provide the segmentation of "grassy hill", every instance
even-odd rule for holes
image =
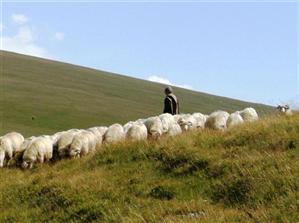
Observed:
[[[278,222],[299,222],[298,208],[299,148],[299,114],[291,117],[272,117],[230,129],[224,132],[218,132],[209,130],[189,132],[174,138],[165,137],[158,141],[128,142],[105,146],[95,154],[74,160],[63,160],[56,163],[39,165],[32,170],[24,171],[17,169],[0,169],[0,222],[154,222],[203,222],[207,223],[234,222],[257,222],[261,223]]]
[[[142,118],[161,113],[163,102],[163,85],[146,81],[87,68],[64,63],[1,51],[0,114],[0,135],[10,131],[18,131],[27,136],[53,133],[57,131],[73,128],[85,128],[97,125],[107,125],[118,122],[122,123],[139,118]],[[252,106],[262,115],[272,110],[269,106],[249,103],[183,89],[175,88],[176,93],[180,100],[182,112],[197,112],[209,113],[218,109],[223,109],[231,112],[245,107]]]

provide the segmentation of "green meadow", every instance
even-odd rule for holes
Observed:
[[[68,160],[63,160],[52,163],[37,165],[31,170],[26,170],[2,168],[0,172],[0,222],[163,222],[210,222],[243,222],[287,222],[294,223],[299,221],[298,209],[299,167],[298,157],[299,153],[299,115],[289,117],[271,117],[255,122],[232,128],[224,132],[220,132],[208,130],[189,132],[173,138],[164,137],[157,141],[127,142],[104,146],[94,154],[91,154],[80,159]]]

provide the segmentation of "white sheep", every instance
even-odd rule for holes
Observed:
[[[0,137],[0,167],[3,167],[5,163],[11,159],[12,159],[13,156],[16,150],[20,147],[24,140],[24,138],[20,133],[14,132],[12,132]]]
[[[243,123],[244,121],[242,117],[238,111],[236,112],[235,112],[229,115],[228,120],[227,118],[227,122],[226,124],[228,128],[232,126],[238,125]]]
[[[81,132],[75,135],[69,149],[69,151],[68,153],[70,157],[79,157],[87,154],[96,150],[96,146],[97,142],[96,136],[93,132],[89,131],[81,131]]]
[[[126,138],[130,140],[136,141],[143,140],[147,139],[148,134],[146,126],[143,124],[136,122],[137,123],[133,123],[129,129],[127,130],[126,134]]]
[[[81,131],[76,131],[72,130],[74,131],[67,131],[62,134],[59,139],[57,143],[57,149],[59,157],[64,157],[68,155],[69,148],[71,143],[72,143],[74,136],[80,132]]]
[[[282,114],[289,115],[287,116],[293,115],[293,113],[289,106],[287,105],[281,106],[283,105],[279,105],[275,108]]]
[[[28,148],[24,150],[23,157],[22,168],[32,168],[34,163],[38,162],[39,163],[43,163],[44,161],[48,161],[52,158],[53,154],[53,142],[49,136],[39,136],[32,141]]]
[[[192,116],[196,119],[197,123],[197,124],[196,128],[200,129],[204,129],[205,128],[205,124],[207,117],[207,116],[201,113],[193,113]]]
[[[119,124],[112,124],[107,130],[104,136],[104,143],[114,143],[122,140],[125,139],[125,133],[123,127]]]
[[[7,166],[12,167],[10,166],[14,166],[20,164],[21,164],[24,151],[28,148],[36,137],[35,136],[31,136],[31,137],[25,139],[19,148],[16,149],[12,159],[7,163]]]
[[[195,117],[194,117],[190,114],[182,114],[178,119],[177,123],[181,126],[182,131],[186,131],[196,129],[197,127],[197,121]]]
[[[149,137],[157,139],[158,138],[162,135],[163,131],[163,127],[161,119],[158,117],[151,117],[147,119],[146,118],[144,125],[145,123],[146,129],[147,127],[148,135]]]
[[[171,125],[175,123],[176,123],[174,116],[168,113],[163,113],[165,114],[162,114],[158,116],[160,119],[162,123],[162,129],[163,133],[167,133],[168,132]]]
[[[87,130],[91,132],[95,135],[94,136],[96,143],[96,149],[99,149],[101,147],[103,140],[103,136],[102,134],[97,127],[92,127],[94,128],[90,128]]]
[[[229,116],[229,113],[225,112],[226,111],[222,111],[218,110],[220,111],[216,111],[210,114],[206,121],[205,126],[205,127],[217,130],[223,130],[227,128],[226,123]]]
[[[181,127],[178,123],[174,123],[170,125],[168,130],[167,135],[171,136],[175,136],[182,133],[182,131]]]
[[[246,108],[241,111],[239,111],[239,112],[242,117],[245,123],[246,122],[250,122],[258,120],[258,115],[255,109],[251,107],[247,107],[249,108]]]

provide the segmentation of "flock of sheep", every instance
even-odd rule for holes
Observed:
[[[170,114],[163,114],[145,119],[139,119],[135,121],[130,121],[123,126],[119,124],[114,124],[109,127],[94,127],[87,129],[73,129],[56,133],[52,135],[33,136],[25,139],[20,133],[12,132],[0,137],[0,167],[7,166],[20,166],[23,168],[32,168],[35,163],[42,163],[46,161],[50,161],[56,155],[60,158],[71,158],[80,157],[94,152],[101,147],[102,143],[108,144],[118,142],[125,139],[137,141],[149,138],[158,138],[164,135],[174,136],[188,130],[209,128],[217,130],[223,130],[231,126],[237,125],[246,122],[254,121],[258,119],[258,114],[252,107],[230,114],[224,111],[215,111],[209,115],[205,115],[200,113],[172,115]]]

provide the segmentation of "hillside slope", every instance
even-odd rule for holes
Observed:
[[[0,110],[1,114],[0,123],[0,135],[12,130],[22,132],[25,136],[44,134],[50,134],[60,130],[64,130],[72,128],[85,128],[97,125],[107,125],[118,122],[124,123],[130,120],[147,117],[156,114],[161,113],[163,100],[163,85],[142,80],[114,74],[69,64],[1,51],[1,73]],[[180,99],[182,112],[197,112],[209,113],[218,109],[223,109],[231,112],[245,107],[252,106],[256,108],[261,115],[273,109],[271,107],[229,99],[178,88],[174,89]]]
[[[272,117],[253,123],[246,124],[221,132],[205,130],[186,133],[174,138],[163,138],[158,141],[149,141],[134,143],[126,142],[118,144],[105,146],[95,154],[80,159],[59,161],[55,163],[36,166],[33,170],[22,171],[18,169],[11,169],[3,168],[0,172],[0,222],[158,222],[257,222],[261,223],[278,222],[299,222],[298,210],[299,148],[299,115],[291,117]]]

